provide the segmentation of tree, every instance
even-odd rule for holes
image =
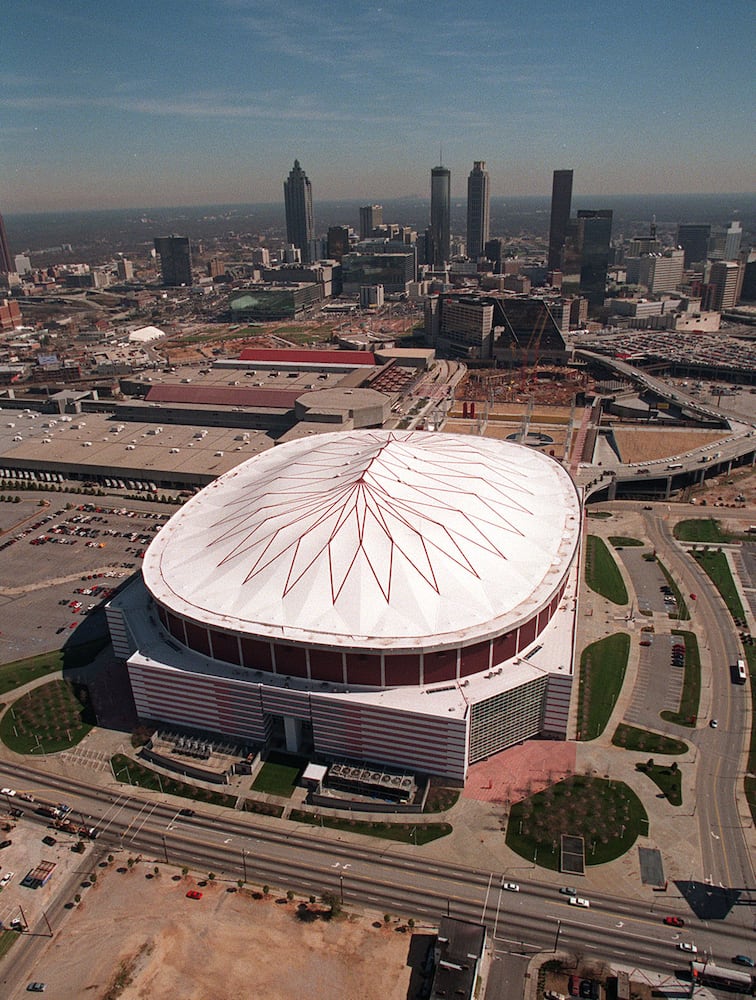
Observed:
[[[186,877],[188,873],[188,867],[184,866],[181,870],[182,876]]]
[[[266,897],[270,894],[270,889],[268,885],[263,885],[262,890],[264,896]]]
[[[389,924],[391,920],[391,915],[387,913],[385,913],[383,918],[385,926]]]
[[[410,917],[407,922],[408,926],[411,932],[413,930],[415,925],[415,921],[414,919]]]
[[[208,875],[208,880],[212,882],[213,881],[214,881],[216,876],[214,872],[210,872]]]

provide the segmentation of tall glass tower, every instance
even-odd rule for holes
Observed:
[[[7,273],[15,271],[15,263],[11,258],[10,250],[4,223],[2,216],[0,214],[0,273]]]
[[[431,247],[427,248],[427,258],[434,268],[442,268],[449,259],[450,255],[450,169],[440,165],[431,170],[431,212],[430,225]]]
[[[577,222],[580,233],[581,261],[579,293],[588,299],[589,306],[598,307],[603,306],[606,289],[606,282],[609,258],[613,211],[607,210],[579,210],[577,214]]]
[[[301,167],[299,161],[295,160],[293,168],[284,182],[284,192],[286,223],[287,243],[292,244],[300,249],[303,262],[310,262],[310,250],[314,235],[314,222],[311,183]]]
[[[467,209],[467,256],[472,260],[476,260],[484,254],[484,247],[489,238],[489,220],[490,216],[489,199],[489,175],[485,168],[485,161],[475,161],[468,178]]]
[[[562,256],[570,218],[573,175],[573,170],[554,170],[553,176],[548,257],[548,270],[562,270]]]

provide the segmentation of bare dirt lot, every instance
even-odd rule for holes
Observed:
[[[62,1000],[78,1000],[86,995],[98,1000],[142,1000],[180,997],[184,1000],[241,1000],[254,996],[277,1000],[306,996],[315,1000],[358,998],[362,1000],[406,1000],[411,971],[407,964],[411,935],[395,932],[396,925],[374,928],[375,916],[347,912],[329,922],[302,923],[296,916],[298,900],[276,903],[276,895],[255,899],[249,890],[230,892],[228,883],[217,881],[200,886],[201,900],[188,899],[185,892],[198,886],[190,876],[174,880],[175,870],[161,865],[159,876],[147,878],[153,867],[138,863],[131,871],[101,870],[96,885],[83,891],[81,904],[68,915],[31,977],[46,982],[51,993]]]

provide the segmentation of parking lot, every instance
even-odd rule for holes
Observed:
[[[33,812],[35,807],[19,799],[19,789],[14,797],[1,796],[0,809],[1,843],[10,842],[0,850],[0,922],[4,928],[26,924],[32,931],[39,930],[44,921],[43,912],[47,911],[64,883],[76,872],[84,880],[91,874],[93,845],[87,840],[83,854],[71,850],[78,840],[73,834],[48,827],[36,818],[28,818],[26,811]],[[38,888],[30,888],[22,884],[27,875],[41,867],[51,871],[48,881]],[[13,816],[11,810],[24,812],[21,817]]]
[[[123,581],[139,570],[144,551],[176,508],[153,502],[128,501],[125,505],[117,498],[88,499],[69,494],[19,494],[20,501],[0,504],[0,662],[8,662],[61,647],[69,640],[84,641],[104,631],[104,622],[89,621]]]

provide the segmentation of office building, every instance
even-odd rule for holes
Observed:
[[[20,275],[30,274],[31,270],[31,261],[28,255],[22,254],[17,254],[14,258],[14,270]]]
[[[711,265],[708,284],[708,293],[706,297],[706,304],[708,308],[720,312],[734,307],[739,301],[745,269],[744,263],[739,261],[714,261]]]
[[[342,289],[347,294],[358,294],[361,286],[370,285],[382,285],[386,293],[406,293],[408,283],[416,279],[415,253],[406,247],[403,252],[385,252],[347,253],[342,259]]]
[[[740,251],[743,232],[741,224],[738,220],[732,222],[723,234],[721,250],[721,255],[717,255],[718,259],[732,261],[737,259]],[[715,259],[715,254],[710,253],[710,259]]]
[[[490,199],[489,180],[489,175],[485,168],[485,161],[475,161],[468,178],[467,209],[467,256],[476,262],[483,254],[485,246],[489,238]]]
[[[464,782],[469,765],[531,736],[565,738],[573,673],[572,648],[582,518],[580,497],[567,471],[551,457],[516,443],[462,435],[364,429],[320,434],[278,445],[231,469],[186,503],[149,545],[138,577],[106,606],[115,655],[125,661],[139,717],[173,727],[217,734],[259,749],[282,741],[289,752],[315,754],[322,761],[372,762]]]
[[[160,258],[162,281],[163,285],[167,287],[192,286],[192,263],[190,242],[188,237],[173,235],[165,237],[155,237],[154,242],[155,249]]]
[[[430,230],[430,247],[426,247],[427,261],[436,269],[442,269],[450,257],[450,169],[440,165],[431,170],[431,207]]]
[[[350,234],[348,228],[341,226],[330,226],[327,232],[327,257],[332,260],[341,261],[344,255],[350,251]]]
[[[118,279],[122,281],[129,281],[133,280],[134,271],[132,262],[126,258],[123,257],[118,259],[116,267]]]
[[[573,170],[555,170],[553,175],[548,258],[548,271],[562,270],[562,256],[570,217],[573,176]]]
[[[652,294],[675,291],[682,282],[684,265],[684,251],[680,249],[669,249],[659,253],[653,253],[635,257],[628,257],[625,262],[626,274],[626,280],[628,284],[636,284],[645,286]]]
[[[712,227],[708,224],[680,224],[678,228],[677,243],[684,251],[684,269],[690,269],[697,265],[702,265],[706,262],[708,255],[708,247]]]
[[[299,161],[295,160],[293,167],[284,183],[284,191],[287,243],[300,249],[303,262],[308,263],[312,261],[311,252],[314,237],[314,221],[311,184],[307,176],[301,167]]]
[[[377,228],[383,225],[383,207],[377,204],[375,205],[370,205],[359,208],[359,228],[360,240],[366,239],[372,236]]]
[[[14,272],[14,262],[12,258],[8,242],[4,221],[2,215],[0,215],[0,273],[6,274]]]
[[[588,300],[589,306],[598,307],[603,305],[606,288],[606,279],[609,259],[613,210],[579,210],[577,216],[580,247],[580,268],[579,293]]]

